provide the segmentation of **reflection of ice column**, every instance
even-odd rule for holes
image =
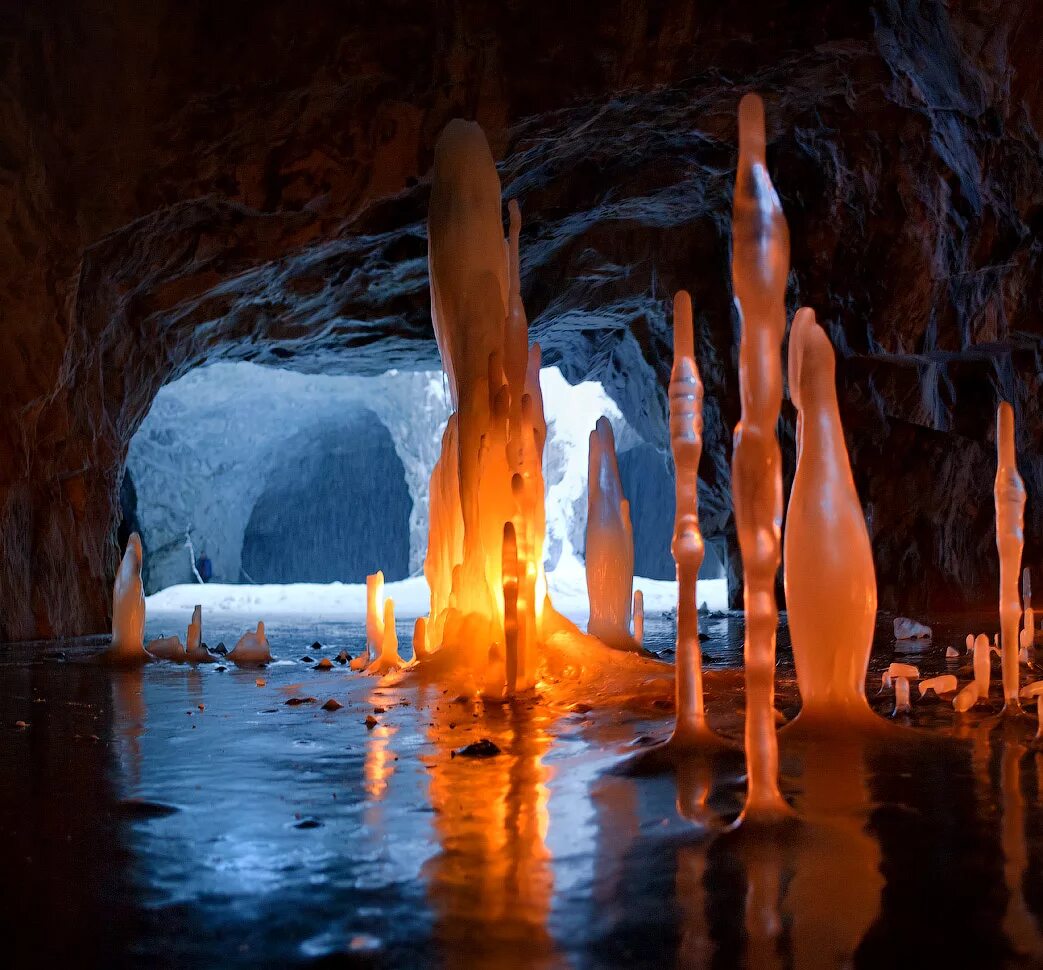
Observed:
[[[877,599],[876,582],[869,538],[851,472],[836,395],[834,354],[828,339],[809,308],[801,308],[793,319],[789,347],[789,381],[791,398],[798,411],[797,464],[786,519],[784,576],[788,617],[799,686],[803,703],[801,718],[821,716],[828,720],[872,717],[863,689],[875,624]]]
[[[683,746],[695,744],[708,733],[704,712],[703,683],[696,597],[698,573],[704,558],[704,545],[698,518],[698,466],[701,458],[703,421],[702,416],[703,388],[695,359],[691,300],[686,291],[680,291],[674,297],[674,357],[669,388],[670,431],[675,470],[675,521],[671,550],[675,560],[678,589],[675,681],[676,721],[670,744]]]
[[[1016,465],[1014,433],[1014,413],[1009,403],[1003,401],[998,408],[996,433],[997,447],[997,470],[994,490],[996,522],[996,538],[1000,567],[999,604],[1001,632],[1002,664],[1002,678],[1006,710],[1018,710],[1019,666],[1018,654],[1019,648],[1018,626],[1021,612],[1018,590],[1018,584],[1023,546],[1023,526],[1026,495],[1024,486]]]
[[[590,612],[587,631],[610,646],[633,649],[634,644],[630,632],[633,580],[633,537],[628,503],[623,496],[616,455],[613,431],[608,419],[601,416],[589,438],[588,467],[588,494],[585,559]]]
[[[112,645],[108,653],[110,659],[120,662],[143,663],[149,659],[144,649],[145,603],[141,575],[143,556],[140,536],[135,532],[130,537],[114,583],[113,596],[113,610]]]
[[[785,327],[784,297],[789,265],[788,226],[766,168],[763,101],[756,95],[747,94],[739,105],[739,156],[733,204],[733,242],[732,271],[735,303],[741,322],[739,361],[741,420],[734,433],[732,471],[734,513],[744,572],[746,709],[745,735],[748,787],[743,819],[771,820],[788,812],[778,786],[778,745],[775,731],[774,678],[777,617],[774,583],[780,559],[780,527],[782,508],[781,461],[776,429],[781,403],[781,343]]]

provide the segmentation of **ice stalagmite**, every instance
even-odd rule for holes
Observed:
[[[788,617],[802,707],[798,723],[851,721],[872,722],[876,720],[865,697],[865,677],[872,645],[877,603],[876,579],[867,529],[853,481],[836,395],[834,352],[827,337],[809,308],[800,308],[794,318],[790,334],[788,371],[791,398],[797,409],[797,464],[787,512],[784,552],[784,574]]]
[[[378,655],[366,669],[366,673],[382,675],[405,666],[405,662],[400,656],[398,650],[398,640],[395,622],[394,605],[393,599],[389,597],[383,601],[383,610],[381,628],[382,637]]]
[[[1033,646],[1035,635],[1035,628],[1034,611],[1032,605],[1031,576],[1030,570],[1027,566],[1023,571],[1022,578],[1023,622],[1023,628],[1028,634],[1026,640],[1029,647]]]
[[[628,503],[623,495],[611,423],[602,415],[589,437],[586,542],[586,573],[590,610],[588,632],[610,646],[625,649],[638,649],[630,632],[634,560],[633,535]]]
[[[1021,710],[1018,698],[1019,682],[1019,641],[1018,630],[1021,613],[1018,586],[1024,540],[1023,529],[1026,492],[1016,464],[1013,408],[1006,402],[1001,402],[997,414],[996,436],[997,448],[997,470],[994,489],[996,524],[996,541],[1000,564],[999,609],[1000,614],[1002,681],[1006,711],[1015,712]]]
[[[120,663],[145,663],[150,659],[144,648],[145,604],[141,575],[143,556],[140,536],[135,532],[130,537],[114,583],[112,619],[112,644],[106,655],[107,659]]]
[[[212,662],[213,658],[202,642],[202,606],[197,604],[194,608],[192,617],[187,633],[186,659],[193,663],[205,663]]]
[[[640,589],[634,590],[633,605],[633,634],[635,643],[639,647],[643,647],[644,629],[644,608],[643,593]]]
[[[703,408],[703,388],[695,358],[691,300],[687,292],[681,290],[674,297],[674,354],[669,387],[670,431],[675,470],[675,519],[671,550],[675,561],[678,586],[677,631],[675,662],[675,727],[669,742],[672,748],[685,749],[703,746],[712,736],[705,719],[701,654],[698,625],[697,578],[704,556],[704,543],[700,528],[698,506],[698,468],[702,452]]]
[[[789,267],[789,230],[765,164],[764,104],[756,94],[746,94],[739,105],[739,156],[733,203],[732,272],[735,304],[741,321],[739,360],[741,419],[734,432],[732,470],[734,512],[744,574],[746,710],[745,745],[747,764],[747,797],[741,818],[745,821],[770,822],[790,814],[778,786],[778,745],[775,728],[774,681],[777,614],[774,583],[780,560],[780,529],[782,509],[781,457],[776,432],[782,397],[781,344],[785,328],[785,290]]]
[[[454,409],[443,436],[442,450],[430,481],[429,545],[423,568],[431,590],[431,610],[427,626],[428,662],[439,669],[456,671],[458,687],[477,693],[528,688],[536,681],[536,647],[548,607],[543,561],[545,526],[542,456],[546,430],[539,380],[540,349],[528,346],[528,326],[520,294],[518,241],[521,221],[517,204],[511,202],[509,238],[504,242],[499,178],[484,135],[477,125],[456,119],[445,128],[436,146],[428,226],[432,319]],[[504,525],[514,526],[518,565],[516,674],[508,686],[505,661],[503,554]]]
[[[252,664],[267,663],[271,661],[270,646],[266,635],[264,622],[258,622],[256,630],[247,632],[239,639],[231,652],[227,655],[228,659],[238,664]]]
[[[375,660],[380,654],[384,636],[383,608],[384,593],[383,595],[384,579],[383,572],[379,571],[374,574],[366,575],[366,626],[367,652],[370,659]]]

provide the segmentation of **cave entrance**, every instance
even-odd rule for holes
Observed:
[[[403,466],[390,433],[371,411],[360,411],[346,425],[314,435],[305,432],[289,445],[270,473],[266,486],[255,504],[245,530],[241,555],[243,576],[256,583],[329,582],[359,583],[380,568],[389,582],[409,575],[409,522],[412,505]]]
[[[309,374],[240,362],[216,363],[196,369],[162,388],[130,445],[124,481],[124,514],[140,532],[146,552],[144,576],[147,593],[200,581],[193,566],[206,554],[215,583],[358,583],[380,568],[390,582],[420,573],[426,541],[426,498],[429,473],[447,415],[440,374],[390,372],[377,376]]]

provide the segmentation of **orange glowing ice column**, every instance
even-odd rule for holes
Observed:
[[[1005,710],[1016,711],[1020,709],[1018,697],[1019,679],[1019,644],[1018,629],[1021,612],[1018,585],[1023,547],[1023,527],[1026,492],[1016,465],[1014,433],[1014,413],[1009,403],[1001,402],[997,414],[997,470],[994,490],[996,522],[996,538],[1000,567],[999,604],[1001,631],[1001,660]]]
[[[765,164],[764,104],[756,94],[746,94],[739,105],[739,156],[733,203],[733,238],[732,271],[735,303],[741,322],[739,361],[741,419],[734,432],[732,470],[734,512],[744,574],[746,710],[745,733],[748,787],[743,820],[771,821],[789,814],[778,786],[778,746],[775,728],[774,691],[775,645],[777,621],[774,581],[780,559],[780,525],[782,509],[781,461],[776,432],[782,397],[781,344],[785,327],[784,297],[789,265],[789,230]]]
[[[590,610],[588,632],[610,646],[634,650],[635,644],[630,632],[633,582],[633,536],[628,504],[623,495],[611,424],[603,415],[589,436],[586,540],[585,555],[586,573]]]
[[[786,519],[784,570],[787,609],[802,708],[800,718],[830,721],[872,718],[864,687],[874,629],[877,603],[876,580],[868,534],[851,472],[836,395],[834,351],[811,309],[800,308],[793,319],[789,347],[789,390],[797,412],[797,464]]]
[[[675,726],[669,744],[679,747],[697,746],[711,735],[705,719],[696,591],[698,573],[704,558],[704,546],[698,515],[698,469],[702,448],[702,420],[703,388],[695,358],[691,300],[687,292],[679,290],[674,299],[674,356],[669,389],[671,443],[675,468],[675,521],[671,550],[675,560],[678,591],[675,667]]]
[[[112,644],[107,654],[108,659],[122,663],[144,663],[150,658],[144,649],[145,603],[141,575],[143,556],[140,536],[135,531],[130,537],[114,583],[112,619]]]
[[[367,655],[370,660],[376,660],[380,655],[384,637],[384,626],[382,617],[384,577],[381,570],[374,574],[366,575],[366,627]]]
[[[1035,628],[1034,611],[1032,605],[1031,578],[1030,568],[1026,567],[1023,571],[1022,578],[1023,622],[1023,628],[1027,633],[1027,646],[1032,647],[1035,636]]]

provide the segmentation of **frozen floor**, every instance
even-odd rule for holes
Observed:
[[[481,708],[415,684],[388,685],[341,668],[323,674],[301,658],[361,649],[361,624],[290,619],[268,623],[276,662],[263,671],[157,663],[137,672],[113,672],[77,654],[12,648],[0,652],[0,865],[5,887],[0,923],[7,958],[14,967],[559,967],[795,967],[854,966],[1036,966],[1043,960],[1043,756],[1030,750],[1031,722],[1004,729],[983,708],[960,722],[938,701],[917,702],[908,729],[869,743],[823,738],[810,747],[783,734],[782,784],[801,821],[767,837],[725,830],[742,805],[742,762],[693,763],[677,776],[620,774],[618,767],[669,729],[669,690],[622,708],[569,709],[555,695]],[[706,621],[710,717],[723,734],[741,737],[741,686],[725,672],[741,659],[741,620],[733,617]],[[971,627],[936,622],[937,640],[914,658],[927,673],[945,670],[944,648]],[[230,644],[253,617],[204,613],[204,638]],[[780,634],[779,709],[791,717],[797,702],[784,629]],[[891,703],[875,696],[881,668],[895,657],[884,620],[868,678],[880,710]],[[182,631],[189,617],[151,611],[148,635]],[[502,753],[484,760],[452,755],[481,737],[494,741]],[[649,621],[648,645],[667,650],[674,636],[667,620]],[[318,706],[330,697],[345,705],[330,713]]]

